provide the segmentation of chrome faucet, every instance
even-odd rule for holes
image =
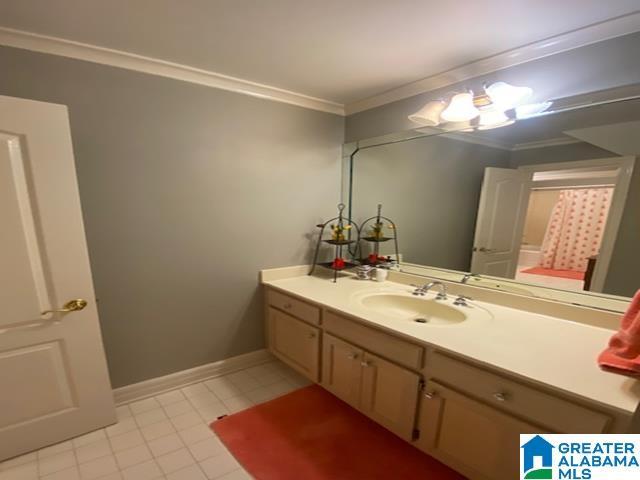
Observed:
[[[443,282],[437,281],[433,281],[429,283],[422,286],[415,286],[416,288],[412,294],[418,296],[423,296],[431,289],[436,286],[440,287],[440,292],[436,295],[436,300],[447,300],[447,291],[446,286]]]
[[[462,284],[466,284],[472,277],[478,277],[478,274],[469,273],[464,275],[461,281]]]

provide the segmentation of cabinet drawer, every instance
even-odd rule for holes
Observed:
[[[268,301],[270,305],[286,312],[312,324],[319,325],[320,323],[320,309],[317,307],[307,303],[274,290],[268,290]]]
[[[430,376],[439,382],[450,386],[458,391],[466,392],[476,398],[503,410],[517,415],[535,424],[548,428],[550,432],[567,433],[601,433],[605,431],[611,419],[606,415],[525,385],[455,359],[445,354],[434,352],[429,364]],[[427,391],[430,383],[427,382]]]
[[[475,480],[497,480],[521,478],[519,474],[519,466],[520,434],[539,434],[545,432],[538,427],[524,422],[517,418],[483,404],[434,382],[430,382],[430,396],[422,395],[420,413],[418,419],[419,438],[414,442],[417,447],[444,462],[469,478]]]
[[[345,340],[347,340],[372,352],[377,353],[391,360],[396,363],[404,365],[412,369],[417,370],[421,369],[422,365],[424,350],[422,347],[405,341],[398,338],[375,329],[364,326],[354,321],[349,320],[334,313],[327,311],[324,316],[324,329]]]

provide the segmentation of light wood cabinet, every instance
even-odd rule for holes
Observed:
[[[341,399],[355,407],[359,407],[360,402],[362,369],[361,362],[363,361],[364,351],[353,345],[347,342],[325,333],[323,336],[322,363],[322,386]]]
[[[494,406],[507,413],[523,418],[542,427],[548,427],[559,433],[601,433],[606,431],[612,420],[610,416],[600,412],[522,384],[516,381],[456,359],[446,354],[435,351],[430,359],[430,377],[436,382],[449,386],[482,402]]]
[[[279,292],[271,292],[267,297],[267,336],[270,350],[283,361],[316,382],[322,379],[321,386],[399,436],[473,480],[510,480],[518,477],[519,461],[519,434],[524,433],[626,433],[627,418],[588,402],[575,401],[558,392],[552,391],[430,346],[420,345],[386,331]],[[426,388],[421,390],[421,374],[426,379]]]
[[[320,321],[320,309],[316,306],[307,303],[274,290],[270,290],[268,293],[268,301],[270,305],[278,309],[307,322],[314,325],[319,325]]]
[[[476,401],[434,382],[429,382],[421,398],[420,411],[418,421],[419,437],[415,444],[422,450],[432,455],[474,480],[508,480],[519,478],[519,435],[527,433],[544,433],[541,429]]]
[[[320,330],[292,316],[269,306],[268,313],[268,326],[269,348],[272,353],[292,367],[313,381],[319,381]]]
[[[411,440],[413,434],[420,381],[420,375],[363,350],[350,343],[324,332],[323,338],[322,385],[344,401],[359,409],[374,420],[403,438]]]
[[[365,351],[363,363],[361,408],[363,412],[376,421],[406,440],[411,440],[413,435],[420,383],[420,376],[417,374]]]
[[[324,330],[348,341],[354,342],[369,351],[390,359],[396,363],[415,370],[421,369],[423,364],[424,351],[423,347],[406,341],[379,330],[370,328],[357,322],[336,314],[330,311],[325,311],[323,325]]]

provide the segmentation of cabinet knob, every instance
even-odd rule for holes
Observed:
[[[287,310],[292,308],[292,304],[290,303],[285,303],[283,306],[284,309],[288,309]]]
[[[430,400],[434,398],[436,394],[437,393],[433,392],[425,391],[424,394],[423,394],[426,399]]]
[[[371,362],[369,361],[362,361],[361,364],[362,367],[369,367],[371,364]]]
[[[316,338],[316,333],[312,333],[314,332],[308,334],[308,338],[311,339]]]
[[[352,353],[348,355],[347,358],[351,360],[354,360],[358,358],[358,354],[356,353]]]
[[[497,392],[493,394],[494,399],[499,402],[505,402],[507,398],[506,399],[506,394],[501,392]]]

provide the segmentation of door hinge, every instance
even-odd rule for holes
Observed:
[[[412,440],[418,440],[420,437],[420,430],[416,428],[414,428],[412,432]]]

